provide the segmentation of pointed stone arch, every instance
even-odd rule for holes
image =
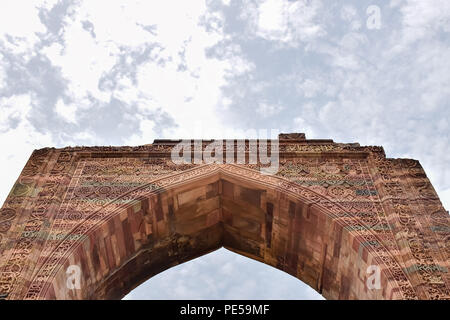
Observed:
[[[53,263],[54,268],[39,298],[120,298],[149,277],[175,265],[203,255],[223,246],[235,252],[268,264],[299,278],[329,298],[363,298],[392,298],[400,292],[398,285],[388,269],[379,258],[379,254],[364,244],[365,239],[374,238],[373,234],[364,236],[357,232],[365,227],[360,223],[344,220],[334,213],[344,210],[325,197],[303,188],[298,188],[284,179],[267,177],[254,170],[232,166],[209,165],[161,179],[114,200],[122,204],[107,215],[107,220],[102,219],[108,204],[84,219],[73,228],[43,264],[42,269],[46,269],[47,264]],[[367,290],[367,268],[370,264],[379,266],[384,290]],[[66,271],[70,265],[82,266],[81,290],[68,290],[66,284],[68,277]],[[123,240],[115,240],[118,246],[117,250],[104,244],[119,234],[123,234]],[[146,229],[138,247],[134,242],[133,233]],[[58,262],[54,264],[54,258],[58,256],[58,249],[65,250]],[[342,252],[349,257],[346,261],[335,259]],[[86,223],[91,224],[91,220],[98,222],[82,233]],[[121,202],[124,197],[134,200]],[[111,256],[115,257],[117,261],[111,261]],[[362,228],[353,228],[359,224]],[[152,222],[146,223],[146,218]]]
[[[387,160],[381,148],[336,144],[328,140],[287,139],[280,144],[281,166],[277,176],[259,174],[258,165],[219,164],[215,165],[174,165],[167,158],[174,143],[165,141],[141,147],[106,147],[46,149],[36,151],[30,159],[2,209],[0,223],[5,231],[1,246],[0,290],[5,299],[41,299],[62,298],[73,299],[120,298],[149,277],[172,266],[200,256],[222,246],[292,274],[329,299],[403,299],[448,297],[448,218],[417,160]],[[80,287],[76,288],[67,285],[69,266],[78,266],[81,272]],[[368,287],[370,265],[380,269],[380,289]]]

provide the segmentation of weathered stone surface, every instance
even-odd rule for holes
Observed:
[[[257,164],[175,165],[170,159],[170,151],[178,141],[158,140],[153,144],[136,147],[72,147],[60,149],[46,148],[33,153],[0,211],[0,297],[10,299],[95,299],[120,298],[148,278],[171,267],[223,247],[257,260],[294,275],[329,299],[450,299],[449,257],[450,251],[450,222],[449,217],[418,161],[407,159],[387,159],[381,147],[365,147],[358,144],[341,144],[328,140],[307,140],[303,134],[282,134],[280,138],[280,170],[276,176],[262,175]],[[367,267],[375,265],[381,268],[381,289],[369,289]],[[79,266],[81,279],[79,289],[67,285],[69,266]]]

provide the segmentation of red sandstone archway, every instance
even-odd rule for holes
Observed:
[[[178,141],[158,141],[151,145],[136,147],[84,147],[35,150],[0,211],[0,298],[15,299],[81,298],[119,298],[151,276],[174,265],[202,255],[222,246],[292,274],[329,299],[449,299],[449,218],[418,161],[407,159],[387,159],[381,147],[361,147],[357,144],[337,144],[330,140],[306,140],[303,135],[280,135],[280,169],[276,175],[263,175],[258,172],[259,164],[175,165],[170,159],[171,150]],[[367,288],[367,267],[372,265],[381,267],[381,285],[379,290]],[[70,289],[67,285],[67,268],[73,264],[81,269],[81,287]],[[246,141],[245,151],[248,156],[249,145]]]

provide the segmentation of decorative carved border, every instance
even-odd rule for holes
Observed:
[[[375,201],[375,216],[381,224],[390,225],[394,222],[396,228],[374,233],[363,220],[351,215],[342,215],[346,210],[345,205],[285,179],[278,177],[261,175],[256,171],[241,166],[229,165],[202,166],[156,179],[149,184],[131,190],[92,213],[101,219],[124,208],[127,204],[119,201],[133,201],[152,192],[158,192],[158,188],[169,188],[188,179],[200,179],[209,174],[223,173],[265,184],[318,207],[341,225],[352,227],[352,233],[366,241],[368,251],[372,252],[383,265],[388,278],[396,281],[403,297],[413,299],[418,297],[417,289],[421,290],[420,298],[424,297],[422,286],[426,287],[426,298],[449,298],[449,273],[434,273],[429,271],[430,263],[444,262],[445,267],[449,268],[449,218],[421,167],[416,160],[396,159],[386,159],[383,147],[361,147],[357,144],[340,144],[327,140],[304,140],[300,136],[279,141],[280,159],[316,158],[327,159],[343,158],[358,159],[368,163],[368,170],[377,190],[381,193]],[[59,242],[56,250],[34,235],[42,231],[49,231],[57,217],[64,217],[64,197],[68,197],[68,190],[76,184],[74,180],[85,159],[110,158],[168,158],[174,143],[162,143],[135,147],[83,147],[35,150],[0,212],[0,251],[3,263],[0,267],[0,298],[23,297],[28,289],[27,298],[42,297],[43,287],[53,273],[55,267],[74,245],[64,240]],[[89,232],[94,226],[91,220],[86,220],[85,225],[81,224],[68,232]],[[418,263],[416,272],[407,271],[410,261]],[[405,197],[407,191],[414,198]],[[42,248],[46,253],[40,258]],[[23,285],[32,280],[31,286]],[[372,243],[382,244],[377,246],[369,245]],[[433,226],[437,230],[427,230]],[[248,144],[244,151],[248,152]]]

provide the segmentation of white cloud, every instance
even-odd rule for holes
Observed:
[[[357,15],[357,12],[354,6],[350,5],[346,4],[348,5],[345,5],[341,8],[340,15],[342,19],[349,22],[353,20]]]
[[[66,121],[70,123],[76,123],[76,115],[77,109],[76,105],[72,104],[67,104],[61,99],[59,99],[55,106],[55,110],[57,114],[63,118]]]
[[[350,29],[356,31],[361,29],[362,23],[359,17],[357,9],[354,6],[347,4],[341,8],[340,15],[341,19],[349,23]]]
[[[422,40],[431,40],[435,37],[429,37],[437,32],[450,32],[450,2],[445,0],[432,0],[428,1],[412,0],[408,0],[399,7],[402,14],[402,24],[401,39],[396,39],[396,42],[392,50],[395,52],[403,50],[417,41]]]
[[[0,97],[0,105],[1,109],[0,118],[0,131],[5,131],[9,130],[11,126],[11,122],[19,122],[26,121],[27,116],[31,108],[31,100],[32,98],[28,95],[18,95],[6,98]]]
[[[450,189],[448,189],[440,192],[440,199],[445,209],[448,211],[450,210]]]
[[[3,56],[0,51],[0,89],[2,89],[6,84],[6,74],[4,66],[3,66],[1,61],[3,60]]]
[[[218,120],[216,112],[222,104],[221,87],[226,85],[228,77],[248,72],[253,66],[240,56],[240,48],[236,45],[227,48],[220,60],[206,56],[205,50],[225,39],[222,27],[223,17],[218,13],[209,12],[204,1],[193,4],[167,1],[163,4],[139,1],[114,2],[86,1],[74,8],[70,17],[66,17],[63,35],[65,46],[55,43],[43,50],[55,66],[60,68],[63,76],[68,82],[68,92],[75,105],[91,96],[105,103],[113,97],[134,105],[145,114],[152,110],[162,109],[178,124],[177,128],[163,131],[163,134],[182,136],[189,135],[191,124],[195,121],[202,120],[210,129],[225,128]],[[95,38],[90,31],[83,28],[83,21],[88,21],[92,26]],[[101,79],[106,77],[110,86],[104,87],[99,86]],[[117,67],[127,70],[120,74],[110,73]],[[120,59],[123,55],[128,66],[124,66]],[[153,49],[145,51],[148,45],[154,45]],[[103,9],[108,5],[108,15]],[[173,5],[177,5],[177,10],[173,10]],[[139,53],[141,57],[131,56]],[[137,141],[134,135],[132,141]]]
[[[3,151],[0,154],[0,166],[4,169],[0,171],[0,179],[2,182],[0,185],[0,204],[4,204],[3,203],[31,154],[33,150],[53,145],[52,137],[48,134],[38,132],[28,120],[28,116],[32,106],[32,97],[28,95],[19,95],[9,98],[0,98],[0,132],[1,136],[0,143],[0,149]]]
[[[114,56],[118,49],[112,44],[106,41],[102,43],[97,43],[82,26],[80,21],[66,25],[64,35],[65,47],[58,43],[54,43],[50,46],[42,50],[54,65],[59,67],[64,78],[68,80],[68,89],[73,99],[83,99],[90,95],[102,101],[108,101],[110,97],[110,93],[99,90],[99,81],[104,72],[111,69],[116,60]]]
[[[130,138],[125,141],[125,144],[130,145],[138,145],[151,144],[154,139],[158,138],[155,133],[154,130],[154,122],[148,119],[144,119],[140,121],[139,126],[140,134],[134,133]]]
[[[67,144],[68,145],[92,145],[96,140],[96,136],[93,132],[85,131],[81,131],[83,132],[79,132],[73,135],[73,142],[68,141]]]
[[[279,32],[285,34],[287,30],[287,16],[286,3],[281,0],[267,0],[261,4],[259,8],[258,27],[261,32]]]
[[[305,133],[305,135],[309,138],[317,137],[317,135],[312,126],[308,124],[308,123],[304,118],[300,117],[296,117],[293,121],[292,132],[300,132]],[[303,109],[307,109],[312,110],[315,108],[312,104],[306,104]]]
[[[297,88],[306,98],[310,98],[314,97],[319,93],[322,88],[322,84],[321,83],[311,79],[307,79],[301,83],[297,86]]]
[[[261,102],[256,110],[258,115],[260,115],[265,118],[273,116],[279,114],[283,109],[283,107],[279,105],[274,104],[270,104],[266,103],[263,102],[262,104]]]
[[[8,49],[15,53],[25,52],[32,49],[32,47],[40,40],[36,32],[45,32],[46,28],[41,22],[38,15],[39,10],[38,5],[42,5],[42,2],[37,0],[4,0],[1,5],[0,16],[0,43],[2,42]]]
[[[368,41],[367,36],[361,33],[355,32],[349,32],[343,36],[339,43],[341,50],[344,50],[348,52],[356,52],[362,47],[368,44]]]
[[[322,5],[319,0],[314,0],[310,1],[304,0],[295,1],[281,0],[266,0],[259,3],[256,8],[252,5],[247,7],[245,12],[241,17],[250,21],[250,28],[256,35],[265,39],[278,41],[296,46],[299,41],[308,41],[324,35],[325,32],[317,18],[318,12]]]

